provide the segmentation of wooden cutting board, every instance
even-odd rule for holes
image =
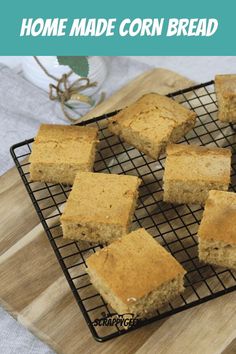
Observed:
[[[232,293],[150,325],[105,343],[97,343],[92,337],[77,304],[74,299],[29,198],[16,169],[13,168],[0,178],[0,216],[1,220],[0,239],[0,301],[2,306],[33,333],[47,343],[59,353],[69,354],[74,353],[145,353],[196,354],[236,353],[236,293]],[[122,107],[135,100],[146,92],[157,92],[164,94],[192,85],[190,81],[175,73],[162,69],[154,69],[138,77],[90,112],[84,119],[99,115]]]

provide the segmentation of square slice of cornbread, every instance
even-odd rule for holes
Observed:
[[[224,148],[209,148],[201,146],[178,144],[172,144],[167,147],[167,155],[163,180],[164,180],[164,201],[178,204],[187,203],[191,203],[204,204],[210,190],[214,189],[219,190],[227,190],[230,182],[231,164],[231,150]]]
[[[215,80],[215,87],[218,104],[218,118],[223,122],[229,122],[236,123],[236,74],[230,74],[226,75],[216,75]]]
[[[79,172],[76,176],[72,190],[66,203],[64,211],[61,217],[61,221],[63,232],[63,237],[76,240],[84,240],[97,243],[103,243],[110,242],[126,233],[130,231],[131,223],[135,209],[138,196],[138,188],[141,182],[139,178],[134,176],[85,172]]]
[[[200,226],[198,231],[199,243],[199,259],[204,262],[231,268],[236,269],[236,194],[232,192],[228,192],[213,190],[209,192]]]
[[[88,273],[94,286],[102,296],[111,306],[115,310],[120,314],[132,313],[137,316],[143,317],[155,311],[178,295],[184,290],[183,283],[183,279],[185,271],[175,258],[169,253],[144,229],[139,229],[119,238],[107,247],[100,250],[89,257],[86,261]]]
[[[145,95],[128,107],[122,110],[116,115],[109,119],[108,129],[113,133],[121,137],[124,141],[133,146],[153,159],[157,159],[164,150],[168,142],[176,142],[195,126],[196,114],[170,98],[155,93],[151,93]]]
[[[32,152],[29,159],[30,165],[30,177],[32,181],[51,182],[56,183],[73,184],[75,176],[78,171],[91,171],[93,167],[95,157],[96,145],[98,141],[98,129],[95,127],[82,127],[76,126],[54,125],[45,124],[41,125],[32,147]]]

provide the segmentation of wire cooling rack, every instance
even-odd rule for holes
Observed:
[[[94,168],[95,172],[103,172],[136,175],[142,178],[143,183],[140,188],[140,195],[132,228],[143,227],[157,239],[184,267],[187,271],[185,278],[185,292],[150,318],[144,320],[127,330],[117,324],[109,326],[97,326],[97,320],[101,320],[111,316],[114,312],[93,287],[86,272],[86,258],[102,246],[69,241],[63,239],[59,219],[63,205],[67,198],[71,188],[58,184],[29,182],[29,164],[27,158],[31,151],[32,139],[12,146],[11,153],[23,181],[63,271],[90,330],[95,339],[99,341],[104,341],[128,332],[134,329],[184,310],[220,296],[236,289],[236,272],[222,267],[215,267],[199,262],[197,254],[197,239],[196,234],[203,210],[197,205],[180,205],[176,206],[162,202],[162,181],[165,159],[164,155],[157,161],[152,160],[132,147],[123,142],[117,137],[108,132],[104,123],[108,117],[113,115],[117,112],[113,112],[106,115],[92,119],[80,125],[95,124],[99,127],[100,143]],[[236,134],[232,125],[224,124],[217,120],[217,107],[213,81],[170,94],[169,96],[196,112],[198,116],[195,128],[184,137],[181,142],[183,143],[223,147],[230,147],[234,153],[236,149]],[[232,162],[231,190],[236,191],[236,159],[234,154]]]

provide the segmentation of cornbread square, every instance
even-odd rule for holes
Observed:
[[[152,313],[163,305],[167,303],[184,290],[183,279],[185,271],[175,258],[169,253],[144,229],[139,229],[119,238],[107,247],[100,250],[88,258],[86,262],[87,266],[87,271],[94,286],[102,296],[111,306],[115,310],[120,314],[132,313],[137,316],[143,317],[148,314]]]
[[[213,190],[209,192],[209,194],[198,233],[199,241],[199,258],[204,262],[236,269],[236,229],[235,225],[236,219],[236,194],[232,192],[228,192]]]
[[[218,102],[218,118],[223,122],[231,122],[235,123],[236,121],[236,74],[231,74],[227,75],[217,75],[215,78],[215,86],[216,94]]]
[[[137,101],[121,111],[116,115],[109,119],[108,129],[114,134],[119,136],[129,144],[134,146],[140,151],[146,154],[153,159],[157,159],[164,150],[168,142],[176,142],[195,126],[196,114],[170,98],[155,93],[151,93],[143,96]]]
[[[227,190],[230,182],[231,164],[231,152],[229,149],[221,148],[209,148],[200,146],[176,144],[172,144],[167,147],[167,155],[163,180],[164,180],[164,201],[178,204],[187,203],[191,203],[204,204],[208,195],[209,190],[215,189],[218,190]]]
[[[30,177],[32,181],[50,182],[57,183],[62,183],[72,185],[76,174],[79,171],[91,171],[93,167],[95,156],[96,145],[98,141],[97,136],[99,130],[95,127],[84,127],[74,126],[56,125],[42,124],[34,141],[31,154],[29,159],[30,165]]]
[[[63,237],[70,239],[91,241],[89,242],[103,243],[110,242],[119,237],[129,232],[138,196],[138,188],[141,182],[140,178],[133,176],[109,174],[85,172],[79,172],[76,176],[72,190],[66,203],[64,211],[61,217],[61,221],[63,232]]]

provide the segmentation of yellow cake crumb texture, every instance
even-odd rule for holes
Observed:
[[[138,177],[134,176],[86,172],[79,172],[76,176],[73,187],[68,199],[61,219],[62,221],[95,222],[109,224],[118,224],[127,225],[130,219],[130,211],[133,207],[134,199],[136,202],[137,196],[137,191],[141,181]]]
[[[156,160],[164,150],[167,143],[170,142],[176,142],[190,130],[194,125],[196,120],[196,116],[195,112],[191,111],[172,99],[155,93],[151,93],[145,95],[134,103],[120,111],[117,115],[109,119],[108,129],[113,133],[119,136],[129,144],[132,145],[152,158]]]
[[[198,234],[201,239],[204,240],[223,241],[223,242],[236,245],[236,194],[232,192],[229,192],[213,190],[210,191],[207,199],[203,216],[199,229]]]
[[[174,144],[167,145],[167,157],[165,167],[165,173],[164,180],[170,179],[188,181],[204,181],[224,183],[228,184],[230,182],[231,160],[231,150],[224,148],[210,148],[196,145]]]
[[[129,303],[131,298],[139,299],[155,290],[160,286],[185,274],[185,270],[170,253],[169,253],[159,244],[143,229],[139,229],[123,236],[87,259],[87,264],[88,268],[94,270],[104,283],[108,286],[112,293],[125,303]]]
[[[59,142],[69,140],[76,140],[85,139],[89,140],[96,139],[97,137],[98,130],[96,127],[80,126],[73,125],[73,126],[68,125],[46,124],[42,124],[40,127],[35,139],[36,142]]]
[[[98,129],[94,127],[68,126],[64,125],[54,125],[44,124],[41,125],[32,147],[32,151],[29,158],[30,168],[29,167],[31,181],[35,181],[70,184],[73,184],[75,176],[78,171],[91,171],[95,160],[96,146],[98,142]]]
[[[42,124],[35,139],[29,161],[34,163],[38,162],[43,163],[78,163],[83,164],[89,162],[95,144],[98,140],[97,139],[98,129],[94,127],[83,127],[59,125],[52,125]]]
[[[217,91],[221,94],[226,97],[231,96],[236,96],[236,74],[228,74],[224,75],[216,75],[215,79],[215,83]]]

